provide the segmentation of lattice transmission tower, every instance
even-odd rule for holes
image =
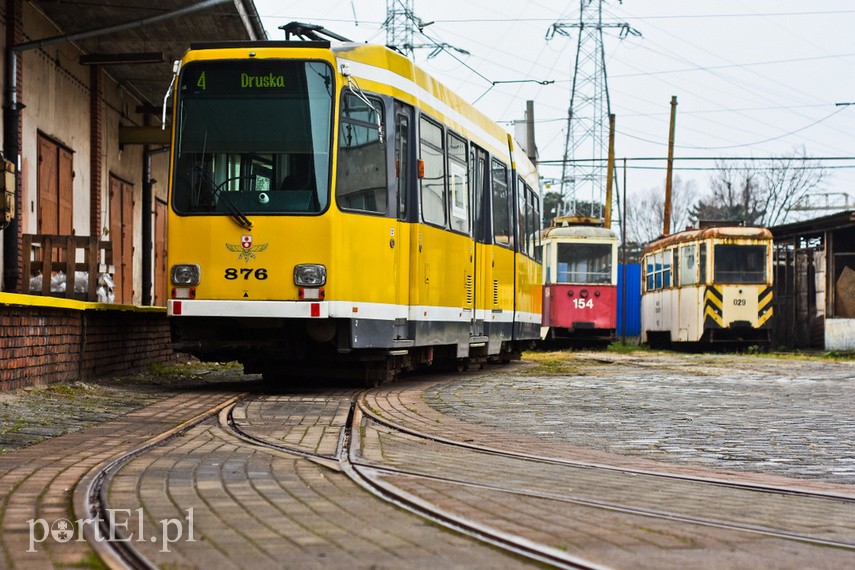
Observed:
[[[396,49],[410,59],[415,61],[415,49],[426,49],[431,50],[426,59],[430,59],[445,51],[450,53],[454,52],[469,56],[469,52],[448,43],[439,41],[431,38],[423,31],[434,22],[424,22],[414,14],[414,0],[386,0],[386,19],[382,25],[386,30],[386,45]],[[413,43],[418,30],[418,35],[426,40],[424,43]]]
[[[609,0],[580,0],[579,20],[575,22],[555,22],[547,32],[547,41],[556,35],[571,36],[571,30],[577,34],[577,43],[565,136],[565,143],[560,184],[561,201],[559,215],[586,215],[601,218],[606,187],[608,148],[608,129],[610,108],[602,30],[610,28],[620,29],[620,38],[641,34],[625,23],[603,23],[603,4]],[[577,211],[577,201],[589,202],[589,211]]]
[[[386,29],[386,45],[395,47],[410,59],[414,59],[414,33],[416,26],[416,20],[413,10],[414,0],[386,0],[386,19],[383,25]]]

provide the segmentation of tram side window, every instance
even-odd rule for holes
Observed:
[[[513,247],[513,236],[511,220],[511,196],[508,186],[508,167],[504,164],[494,159],[492,159],[492,208],[494,243],[507,247]]]
[[[470,216],[466,141],[450,132],[448,138],[448,185],[450,193],[450,226],[453,231],[469,234]]]
[[[528,226],[527,217],[529,212],[526,206],[526,199],[525,184],[520,176],[517,181],[519,190],[518,195],[518,217],[519,239],[519,251],[522,253],[527,253],[529,246],[529,241],[530,237],[528,231]]]
[[[442,127],[423,116],[420,120],[420,151],[421,159],[424,165],[424,172],[421,178],[421,198],[422,216],[424,221],[444,228],[446,224],[445,191],[445,179],[443,139]]]
[[[386,155],[385,148],[379,143],[378,114],[382,117],[382,104],[378,99],[370,98],[370,107],[366,102],[352,94],[348,93],[343,97],[339,136],[336,199],[341,209],[345,210],[378,213],[386,213],[388,196]]]
[[[715,244],[714,249],[713,260],[714,282],[719,283],[766,283],[766,259],[767,247],[762,245]]]
[[[402,220],[406,219],[407,213],[407,204],[408,184],[410,168],[409,149],[409,119],[407,115],[402,114],[398,114],[396,118],[396,127],[395,148],[397,189],[398,197],[398,218]]]
[[[671,270],[672,266],[673,250],[666,250],[663,254],[663,287],[670,287],[672,282],[671,281]]]
[[[612,244],[590,243],[557,243],[557,273],[555,281],[559,283],[590,284],[610,284],[612,275]]]
[[[645,258],[646,291],[656,290],[671,286],[672,249],[649,254]]]
[[[530,187],[526,186],[525,189],[527,198],[526,205],[528,211],[527,216],[527,226],[528,242],[527,251],[530,258],[540,261],[539,234],[539,222],[540,218],[539,209],[539,200],[537,196]]]
[[[698,283],[697,245],[688,245],[680,248],[680,262],[679,264],[680,270],[679,286],[685,286],[694,285]]]

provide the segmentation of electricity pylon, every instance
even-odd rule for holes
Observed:
[[[386,29],[386,45],[395,47],[403,54],[410,59],[414,59],[414,43],[413,45],[415,19],[413,11],[413,4],[414,0],[386,0],[386,19],[383,25]]]
[[[609,28],[619,28],[621,38],[641,34],[625,23],[604,23],[602,19],[603,4],[609,0],[580,0],[580,13],[578,22],[555,22],[547,32],[547,41],[556,35],[571,36],[569,29],[578,31],[577,44],[565,137],[565,145],[560,183],[561,200],[559,215],[588,215],[592,217],[602,217],[607,173],[608,133],[610,106],[603,41],[603,30]],[[590,212],[576,212],[576,200],[590,201]]]
[[[414,0],[387,0],[386,19],[382,25],[386,30],[386,45],[396,49],[411,60],[415,60],[415,50],[426,48],[431,50],[426,59],[430,59],[445,51],[453,51],[465,55],[469,55],[468,51],[444,42],[437,41],[427,36],[423,30],[434,22],[424,22],[414,14],[413,8]],[[416,29],[421,36],[427,39],[428,43],[414,44],[414,38]]]

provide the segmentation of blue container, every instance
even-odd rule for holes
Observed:
[[[618,338],[623,336],[632,337],[639,336],[641,331],[641,264],[618,264],[617,296],[617,327],[616,334]],[[626,287],[624,290],[624,266],[626,270]]]

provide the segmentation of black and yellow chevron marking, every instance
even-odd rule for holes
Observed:
[[[761,327],[767,324],[770,319],[773,315],[773,287],[767,287],[761,291],[758,296],[758,327]]]
[[[724,328],[723,315],[723,298],[721,290],[716,286],[712,285],[706,287],[704,298],[704,328]]]

